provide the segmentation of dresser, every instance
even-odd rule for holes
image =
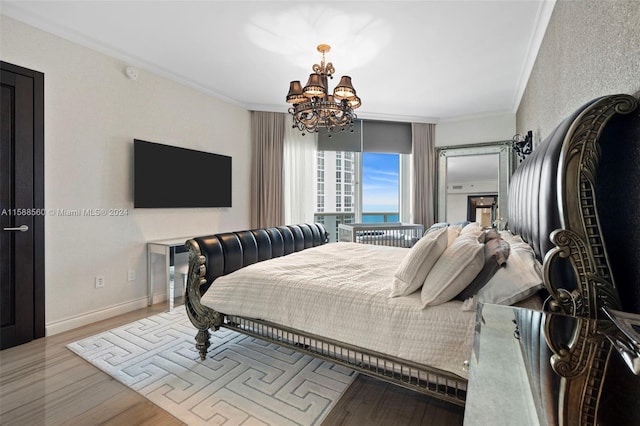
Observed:
[[[464,425],[481,425],[640,425],[640,377],[633,374],[605,336],[615,330],[610,321],[584,319],[519,308],[486,304],[479,308],[469,374],[469,385],[465,410]]]

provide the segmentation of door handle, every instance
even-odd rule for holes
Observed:
[[[16,231],[25,232],[29,230],[29,227],[26,225],[22,225],[19,227],[15,227],[3,228],[4,231]]]

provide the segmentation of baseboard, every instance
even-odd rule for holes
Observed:
[[[147,307],[148,301],[147,296],[135,300],[115,305],[95,311],[69,318],[45,324],[45,328],[46,336],[54,335],[106,319],[135,310]],[[153,298],[155,300],[159,295]]]

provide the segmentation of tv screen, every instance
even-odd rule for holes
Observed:
[[[134,207],[139,208],[219,207],[232,207],[231,189],[232,185],[232,157],[177,147],[134,139]]]

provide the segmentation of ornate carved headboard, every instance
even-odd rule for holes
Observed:
[[[640,314],[640,143],[640,107],[627,116],[614,117],[601,134],[601,158],[598,170],[596,185],[596,197],[602,231],[604,235],[608,256],[620,297],[623,311]]]
[[[602,230],[597,203],[600,197],[596,190],[596,181],[600,174],[599,167],[601,152],[599,142],[608,122],[617,114],[630,114],[637,107],[637,99],[628,95],[613,95],[598,98],[580,107],[560,124],[533,152],[517,169],[511,179],[509,199],[509,230],[522,236],[534,249],[538,258],[544,260],[545,284],[553,300],[550,305],[551,310],[592,318],[600,318],[604,316],[600,308],[606,306],[622,310],[619,294],[614,280],[605,237]],[[608,133],[607,145],[619,146],[629,141],[611,141],[612,135]],[[611,192],[613,188],[601,188],[600,192]]]
[[[582,106],[561,123],[518,168],[512,177],[509,198],[509,229],[523,237],[534,249],[538,258],[544,261],[544,280],[551,297],[550,309],[576,317],[522,311],[515,314],[518,326],[527,331],[520,340],[528,364],[533,394],[538,396],[542,424],[598,424],[601,399],[606,401],[605,383],[615,386],[620,384],[609,372],[617,369],[608,367],[611,360],[618,365],[623,358],[611,358],[612,348],[635,357],[632,346],[611,325],[601,307],[640,313],[640,266],[640,218],[637,211],[640,206],[640,114],[636,113],[637,99],[627,95],[613,95],[598,98]]]

